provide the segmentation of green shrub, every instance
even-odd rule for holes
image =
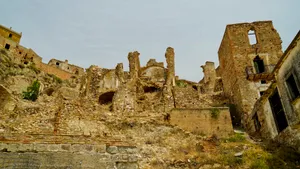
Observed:
[[[39,93],[40,83],[38,80],[36,80],[30,85],[32,86],[28,86],[26,91],[23,91],[23,98],[29,100],[35,101],[38,97]]]
[[[216,108],[212,108],[211,111],[211,117],[214,119],[218,119],[218,118],[220,114],[220,110]]]
[[[176,81],[176,86],[180,87],[184,88],[182,87],[187,87],[187,84],[183,81]]]

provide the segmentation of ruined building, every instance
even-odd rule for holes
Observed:
[[[300,118],[300,69],[300,30],[276,65],[272,73],[275,75],[275,79],[270,86],[264,93],[261,98],[257,101],[253,110],[247,121],[246,125],[249,132],[250,133],[255,136],[259,136],[266,139],[272,139],[284,144],[292,147],[300,153],[300,130],[299,126]]]
[[[218,52],[219,58],[219,70],[223,83],[225,96],[229,98],[231,103],[236,106],[236,112],[234,121],[245,120],[251,112],[255,103],[260,97],[270,84],[270,82],[274,77],[272,73],[275,65],[278,61],[282,54],[281,40],[279,35],[273,26],[272,21],[258,21],[260,22],[233,24],[227,26]]]

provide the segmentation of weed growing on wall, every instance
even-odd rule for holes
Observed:
[[[187,84],[185,82],[181,81],[176,81],[176,86],[184,88],[185,87],[187,87]]]
[[[23,91],[23,98],[29,100],[35,101],[38,97],[39,93],[40,83],[38,80],[36,80],[30,85],[32,86],[28,86],[26,91]]]
[[[211,117],[214,119],[218,119],[218,118],[220,114],[220,110],[216,108],[212,108],[214,109],[211,109]]]
[[[53,81],[55,81],[60,84],[64,81],[55,75],[53,74],[47,74],[55,80]]]

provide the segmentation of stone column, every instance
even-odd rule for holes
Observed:
[[[166,85],[169,86],[175,86],[175,66],[174,55],[175,57],[174,49],[172,47],[168,47],[166,51],[165,56],[167,64],[167,74]]]
[[[123,63],[118,63],[115,69],[115,72],[117,77],[121,84],[125,83],[124,82],[124,76]]]
[[[214,62],[207,61],[204,66],[203,64],[201,67],[203,69],[204,77],[204,86],[205,92],[209,93],[213,93],[214,92],[216,77],[216,72]]]
[[[134,52],[130,52],[128,55],[129,64],[130,76],[131,80],[137,80],[139,76],[140,68],[140,64],[139,57],[140,53],[136,51]]]
[[[168,112],[175,107],[175,104],[173,86],[175,86],[175,71],[174,60],[175,52],[174,54],[174,49],[170,47],[168,47],[166,51],[165,56],[167,64],[167,75],[165,84],[163,90],[163,95],[164,111],[167,112]]]

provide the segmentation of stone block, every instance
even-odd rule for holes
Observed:
[[[15,143],[11,144],[7,144],[7,151],[16,152],[20,149],[19,148],[20,144],[16,144]]]
[[[134,154],[138,152],[138,149],[135,147],[118,147],[119,153]]]
[[[94,149],[96,153],[105,153],[106,151],[106,145],[104,144],[100,145],[94,145]]]
[[[88,145],[83,145],[83,147],[82,148],[84,152],[92,152],[94,148],[94,146],[92,145],[86,144]]]
[[[21,144],[19,147],[18,151],[33,151],[34,147],[34,145],[32,144]]]
[[[109,146],[109,148],[108,146],[106,151],[111,154],[114,154],[118,153],[118,147],[116,146]]]
[[[60,151],[61,149],[60,150],[60,145],[56,144],[51,144],[49,145],[48,146],[48,150],[51,151]]]
[[[75,144],[71,146],[71,151],[74,152],[82,152],[82,145],[78,144]]]
[[[71,149],[71,145],[69,144],[61,144],[60,147],[62,148],[59,148],[63,151],[70,151]]]
[[[34,150],[39,152],[48,151],[48,146],[45,144],[34,144],[33,146]]]

